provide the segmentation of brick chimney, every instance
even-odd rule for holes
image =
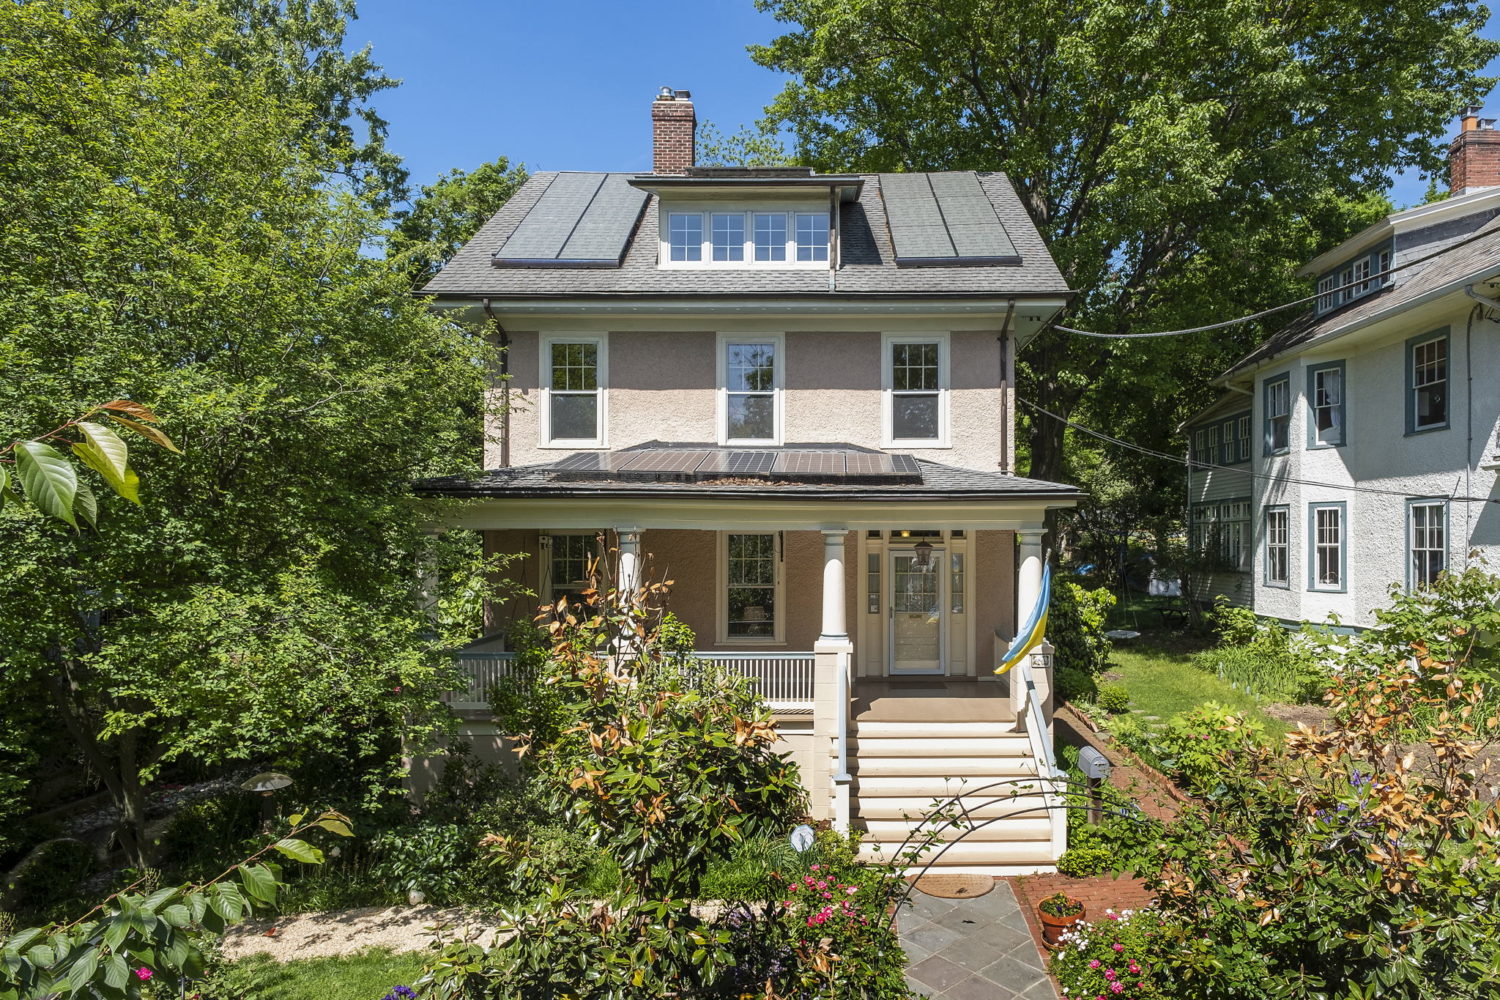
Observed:
[[[1450,194],[1455,197],[1483,189],[1500,186],[1500,132],[1495,129],[1495,120],[1479,118],[1480,107],[1465,108],[1460,120],[1460,131],[1451,144],[1449,153],[1450,175]]]
[[[690,92],[664,87],[652,103],[653,143],[653,174],[682,174],[695,164],[695,140],[696,118]]]

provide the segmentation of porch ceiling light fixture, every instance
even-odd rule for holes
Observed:
[[[914,548],[915,560],[915,566],[922,571],[928,571],[933,567],[931,558],[933,550],[932,544],[924,539],[918,542]]]

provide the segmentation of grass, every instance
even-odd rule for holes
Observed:
[[[227,995],[252,997],[256,1000],[382,1000],[397,985],[410,985],[420,973],[424,956],[420,953],[396,953],[382,949],[370,949],[346,956],[278,962],[265,955],[253,955],[232,964],[225,973]]]
[[[1158,720],[1142,719],[1147,725],[1165,723],[1175,715],[1188,711],[1206,702],[1215,702],[1266,724],[1267,732],[1278,735],[1288,730],[1287,724],[1263,714],[1264,701],[1193,665],[1192,655],[1208,646],[1207,640],[1177,632],[1144,633],[1139,639],[1116,642],[1107,672],[1113,676],[1106,682],[1121,684],[1130,695],[1130,712],[1140,716],[1156,716]]]

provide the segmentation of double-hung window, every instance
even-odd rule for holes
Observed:
[[[1336,298],[1334,291],[1336,284],[1336,278],[1331,274],[1320,279],[1317,284],[1318,296],[1316,306],[1317,312],[1323,312],[1332,309],[1336,303]]]
[[[1208,451],[1207,442],[1207,428],[1199,428],[1194,432],[1193,445],[1193,460],[1201,467],[1211,464],[1212,458]]]
[[[884,345],[883,374],[885,405],[885,447],[946,447],[948,432],[947,396],[948,378],[947,338],[886,336]]]
[[[1376,282],[1379,287],[1390,283],[1394,278],[1389,272],[1392,266],[1392,251],[1388,249],[1382,249],[1377,256],[1377,277]]]
[[[602,337],[579,337],[557,336],[543,338],[541,383],[543,387],[542,425],[543,445],[555,447],[605,447],[603,390],[606,383],[606,340]]]
[[[702,204],[695,211],[685,207],[666,210],[661,224],[663,233],[660,263],[665,267],[826,268],[830,251],[830,222],[827,210],[716,207]]]
[[[725,641],[778,641],[781,637],[781,570],[780,536],[775,533],[726,533],[721,535],[721,564],[724,568],[722,615]]]
[[[1352,291],[1354,296],[1362,296],[1368,293],[1373,288],[1370,278],[1371,273],[1370,258],[1366,257],[1355,262],[1352,267],[1352,280],[1356,283]]]
[[[1264,582],[1267,586],[1284,588],[1289,587],[1290,526],[1288,506],[1268,507],[1264,514]]]
[[[1408,340],[1407,353],[1408,387],[1407,400],[1407,432],[1411,433],[1446,428],[1449,422],[1448,403],[1448,333],[1444,330]]]
[[[580,603],[582,592],[590,587],[590,565],[594,557],[597,532],[548,534],[543,536],[543,565],[547,574],[543,592],[554,606],[564,599],[570,604]]]
[[[1429,587],[1435,583],[1439,574],[1446,569],[1447,547],[1447,510],[1445,501],[1421,499],[1407,501],[1408,587],[1414,589]]]
[[[722,338],[720,344],[721,426],[720,443],[775,445],[781,442],[782,341],[780,336]]]
[[[1308,400],[1312,411],[1308,433],[1310,446],[1338,446],[1346,443],[1345,420],[1345,365],[1340,362],[1308,369]]]
[[[1264,402],[1265,448],[1267,454],[1280,454],[1289,451],[1290,405],[1290,376],[1284,374],[1264,382]]]
[[[1237,428],[1237,441],[1238,445],[1237,460],[1241,462],[1249,461],[1251,456],[1251,418],[1249,414],[1239,416],[1236,422]]]
[[[1347,538],[1347,508],[1344,502],[1314,503],[1309,505],[1310,556],[1309,561],[1309,590],[1342,592],[1347,589],[1346,572]]]
[[[1352,266],[1346,268],[1340,273],[1339,280],[1339,284],[1340,288],[1339,295],[1341,302],[1350,302],[1355,296],[1355,292],[1353,284],[1354,278],[1354,270]]]

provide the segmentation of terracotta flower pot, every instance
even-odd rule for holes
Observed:
[[[1083,920],[1086,915],[1086,908],[1076,914],[1061,917],[1052,915],[1043,911],[1038,907],[1038,915],[1042,926],[1044,943],[1050,948],[1058,947],[1061,936],[1072,925]]]

